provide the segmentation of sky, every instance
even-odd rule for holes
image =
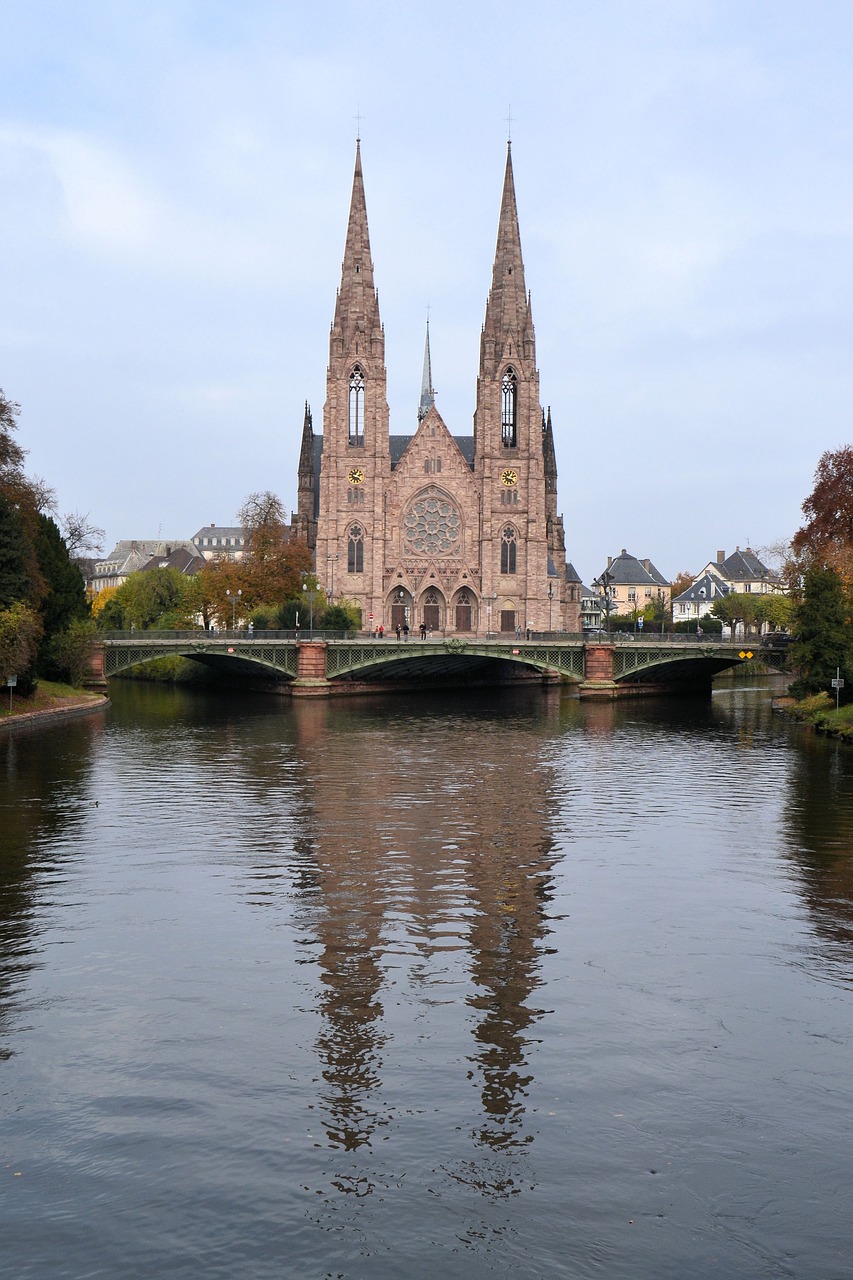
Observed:
[[[329,332],[341,269],[357,132],[361,138],[372,253],[385,333],[391,432],[407,434],[416,427],[427,307],[437,407],[453,434],[471,434],[482,324],[494,250],[509,128],[527,283],[532,294],[541,397],[552,413],[568,555],[587,584],[623,547],[672,576],[738,547],[769,548],[795,532],[820,454],[850,442],[853,364],[853,5],[847,0],[578,0],[298,3],[282,0],[0,0],[0,388],[22,406],[18,430],[30,471],[56,488],[60,512],[81,511],[106,530],[105,552],[120,538],[189,538],[205,523],[230,524],[248,493],[271,488],[292,509],[305,401],[321,426]]]

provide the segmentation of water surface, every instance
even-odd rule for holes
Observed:
[[[108,713],[0,740],[0,1259],[14,1278],[332,1277],[545,1276],[627,1278],[851,1276],[853,1005],[853,753],[770,716],[767,690],[727,686],[710,699],[582,706],[554,689],[303,704],[116,684]]]

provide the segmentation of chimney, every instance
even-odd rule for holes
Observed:
[[[647,573],[650,573],[650,559],[645,557],[641,562]]]
[[[609,555],[608,554],[607,561],[607,569],[609,570],[613,562],[613,557]]]
[[[621,556],[623,556],[624,557],[627,553],[625,548],[622,548],[621,551]]]
[[[716,553],[716,560],[718,564],[724,563],[725,559],[725,551],[718,549]]]

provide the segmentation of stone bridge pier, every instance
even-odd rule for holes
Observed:
[[[614,666],[613,659],[615,648],[614,644],[600,643],[586,643],[585,648],[585,677],[579,686],[579,696],[584,699],[612,700],[617,694],[617,687],[614,677]]]
[[[298,642],[298,656],[297,675],[291,687],[292,696],[298,697],[325,695],[329,692],[329,682],[326,676],[326,659],[327,643],[319,641]]]

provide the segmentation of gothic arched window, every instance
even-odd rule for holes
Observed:
[[[515,531],[510,525],[503,530],[501,542],[501,574],[515,574],[517,562],[517,541]]]
[[[510,366],[506,370],[501,383],[501,408],[502,442],[505,447],[517,447],[517,437],[518,382],[514,369]]]
[[[349,444],[353,446],[364,446],[364,379],[362,370],[359,365],[355,365],[350,376],[349,385]]]
[[[347,569],[349,573],[362,573],[364,556],[364,536],[362,526],[354,525],[350,528],[348,542]]]

